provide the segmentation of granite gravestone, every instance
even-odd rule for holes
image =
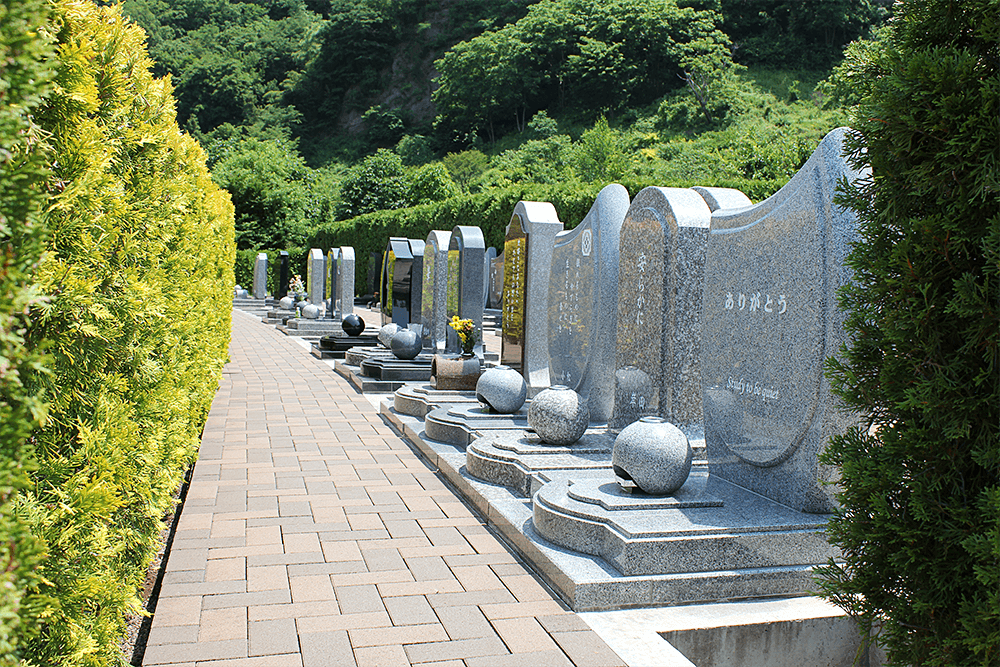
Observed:
[[[489,283],[487,307],[493,309],[502,309],[502,295],[504,275],[504,255],[502,251],[497,257],[491,260],[490,264]]]
[[[476,356],[483,357],[482,332],[482,325],[484,305],[483,290],[485,245],[482,231],[477,227],[459,225],[453,228],[449,242],[447,289],[447,316],[449,320],[454,316],[464,319],[470,319],[479,335],[474,350]],[[447,327],[447,352],[457,352],[461,349],[457,334],[452,328]]]
[[[423,348],[431,353],[443,353],[446,347],[448,326],[446,321],[447,305],[448,254],[451,232],[435,230],[429,233],[424,248],[422,286],[423,290],[421,319],[423,327]]]
[[[856,234],[854,215],[833,203],[839,178],[858,178],[843,158],[844,127],[829,133],[801,170],[776,194],[750,209],[722,209],[713,214],[708,241],[703,302],[703,373],[706,443],[711,473],[800,511],[819,513],[834,510],[836,469],[818,464],[817,457],[832,435],[845,431],[852,419],[840,410],[822,371],[825,358],[837,353],[845,338],[835,293],[851,276],[843,261]]]
[[[265,251],[257,254],[254,267],[253,290],[253,298],[258,299],[265,299],[267,294],[267,277],[268,259]]]
[[[495,247],[491,247],[486,250],[484,260],[484,308],[490,308],[490,276],[492,264],[495,260],[497,256],[497,251]]]
[[[380,293],[382,324],[396,323],[405,328],[410,321],[410,290],[412,277],[413,259],[408,238],[391,237],[384,253]]]
[[[288,295],[290,277],[289,274],[289,253],[286,251],[279,251],[279,273],[278,288],[276,298],[280,299]]]
[[[425,246],[425,241],[417,239],[408,239],[413,260],[411,271],[410,300],[410,323],[417,332],[418,336],[422,336],[421,324],[422,312],[422,297],[423,265]]]
[[[327,312],[327,318],[339,321],[339,314],[337,311],[337,293],[338,281],[337,272],[339,268],[339,262],[340,248],[332,247],[328,250],[327,257],[327,267],[325,284],[328,303]]]
[[[611,184],[602,189],[584,220],[576,228],[557,234],[554,244],[549,285],[548,320],[549,381],[553,383],[569,386],[587,399],[592,422],[605,422],[611,418],[614,402],[614,377],[619,269],[619,233],[630,202],[628,194],[623,185]]]
[[[336,274],[338,283],[336,289],[336,301],[334,305],[338,318],[342,319],[354,312],[355,277],[356,265],[354,248],[350,246],[340,246]]]
[[[311,248],[307,268],[307,279],[308,299],[310,303],[317,306],[322,303],[325,297],[325,292],[326,258],[321,250],[317,248]]]
[[[516,206],[506,232],[504,248],[504,264],[502,321],[503,325],[501,362],[522,372],[531,394],[549,386],[549,351],[548,347],[549,295],[553,249],[556,235],[564,229],[551,203],[521,201]]]
[[[700,194],[712,212],[724,209],[729,209],[746,208],[752,206],[752,202],[745,194],[738,190],[727,188],[707,187],[698,186],[691,188]]]
[[[366,280],[366,287],[365,296],[369,298],[378,298],[380,294],[376,291],[381,288],[379,285],[381,273],[380,272],[382,264],[383,256],[375,252],[370,252],[368,260],[368,268]]]
[[[706,241],[711,213],[704,199],[692,189],[646,187],[633,199],[621,229],[614,414],[608,425],[616,432],[645,416],[658,416],[673,424],[693,424],[702,422],[700,355],[701,322],[700,317]]]

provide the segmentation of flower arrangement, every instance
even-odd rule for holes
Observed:
[[[457,333],[464,354],[472,354],[476,343],[478,339],[478,333],[471,319],[460,319],[456,316],[453,316],[449,324]]]
[[[306,289],[301,277],[299,274],[295,274],[292,278],[289,283],[289,291],[297,295],[306,293]]]

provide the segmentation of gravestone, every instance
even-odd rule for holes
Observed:
[[[310,249],[307,270],[307,279],[308,299],[310,303],[317,306],[321,304],[325,297],[325,292],[326,258],[321,250],[317,248]]]
[[[447,304],[448,254],[451,232],[435,230],[429,233],[424,247],[421,313],[421,320],[423,327],[423,348],[430,353],[444,353],[447,342]]]
[[[336,274],[338,283],[336,289],[336,301],[334,305],[338,318],[342,319],[348,315],[353,314],[354,310],[355,281],[356,271],[355,252],[353,246],[340,246]]]
[[[502,251],[497,257],[491,260],[490,264],[489,283],[487,307],[493,309],[502,309],[502,295],[504,275],[504,255]]]
[[[265,251],[257,254],[254,267],[253,290],[253,298],[258,299],[265,299],[267,294],[267,277],[268,259]]]
[[[280,299],[284,297],[288,294],[290,277],[289,274],[289,253],[286,251],[279,251],[279,272],[278,289],[275,298]]]
[[[380,273],[383,256],[375,252],[370,252],[368,259],[368,268],[366,280],[366,289],[365,296],[376,299],[380,297],[379,290]]]
[[[614,415],[608,425],[616,432],[645,416],[659,416],[673,424],[693,424],[702,422],[700,356],[701,324],[700,320],[706,241],[712,213],[704,199],[692,189],[648,187],[639,192],[631,204],[621,230]]]
[[[554,243],[557,235],[564,227],[551,203],[522,201],[517,204],[507,227],[504,246],[502,328],[503,326],[501,363],[516,369],[523,375],[531,393],[549,386],[549,356],[548,339],[549,311],[549,291]]]
[[[549,377],[550,383],[566,385],[588,399],[592,422],[605,422],[611,418],[614,402],[614,382],[619,266],[619,233],[630,202],[624,186],[612,184],[602,189],[584,220],[576,228],[557,234],[552,254],[552,266],[549,285],[548,323]]]
[[[495,247],[491,247],[486,250],[484,260],[484,308],[491,308],[490,301],[490,276],[492,264],[495,260],[497,256],[497,251]]]
[[[413,260],[411,270],[410,303],[410,323],[419,335],[423,334],[420,328],[422,315],[422,295],[423,267],[425,244],[424,240],[414,239],[408,239]]]
[[[399,237],[390,237],[383,258],[383,265],[380,284],[380,295],[382,324],[396,323],[405,328],[410,321],[410,291],[412,275],[413,258],[408,239]]]
[[[454,227],[449,241],[447,287],[447,317],[449,321],[454,315],[462,319],[470,319],[479,335],[474,351],[478,357],[483,357],[482,326],[484,305],[483,294],[483,267],[485,252],[485,245],[482,231],[477,227],[459,225]],[[457,334],[451,327],[447,327],[447,351],[458,353],[461,349]]]
[[[708,240],[703,307],[703,351],[702,360],[706,442],[711,473],[802,512],[832,512],[834,504],[836,469],[818,464],[817,457],[832,435],[843,432],[853,420],[840,410],[823,373],[824,359],[837,353],[845,338],[842,313],[836,305],[836,290],[851,278],[843,263],[855,234],[855,215],[833,203],[839,178],[858,178],[842,157],[845,128],[829,133],[800,171],[777,194],[749,209],[722,209],[713,214]]]
[[[329,304],[327,310],[327,315],[328,319],[338,320],[339,313],[337,310],[337,298],[338,280],[337,273],[339,269],[340,249],[332,246],[328,251],[327,255],[326,288],[326,293]]]
[[[746,208],[752,206],[752,202],[745,194],[737,189],[696,186],[692,188],[702,196],[709,208],[713,213],[718,210],[727,209]]]

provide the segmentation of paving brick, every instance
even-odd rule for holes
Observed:
[[[363,558],[367,566],[369,571],[375,572],[380,571],[398,571],[408,569],[398,550],[394,549],[369,549],[362,545],[361,550]]]
[[[441,625],[437,623],[432,624],[399,626],[376,628],[357,628],[349,631],[351,643],[355,648],[368,646],[399,645],[429,642],[437,642],[448,641],[449,637]]]
[[[287,589],[289,586],[288,574],[285,565],[265,565],[246,568],[246,590],[249,592]]]
[[[229,658],[239,658],[247,656],[247,640],[231,640],[228,641],[147,646],[143,659],[143,665],[157,665],[198,661],[219,660]]]
[[[462,606],[440,607],[435,610],[437,616],[447,632],[450,638],[454,640],[489,637],[497,637],[496,631],[477,606],[471,605]]]
[[[348,614],[372,612],[380,612],[386,610],[375,585],[359,585],[357,586],[335,586],[336,597],[342,614]]]
[[[394,645],[389,646],[378,646],[355,649],[355,657],[358,667],[410,667],[410,663],[402,646]]]
[[[190,596],[186,597],[176,597],[162,598],[158,600],[153,620],[154,626],[196,625],[199,623],[203,600],[202,596]]]
[[[573,664],[562,651],[557,649],[548,651],[535,651],[502,656],[492,656],[469,658],[464,661],[467,667],[573,667]]]
[[[459,659],[465,659],[473,657],[508,655],[506,647],[500,639],[495,637],[491,638],[482,638],[408,645],[404,647],[407,656],[411,663],[415,663]]]
[[[455,576],[460,582],[466,591],[470,591],[507,590],[503,583],[489,567],[485,565],[477,565],[479,566],[457,567],[451,568]]]
[[[198,642],[207,642],[233,640],[247,640],[247,607],[233,607],[221,609],[207,609],[202,612],[199,627]]]
[[[425,624],[436,624],[439,620],[423,595],[407,596],[382,598],[382,601],[395,626]]]
[[[329,575],[290,576],[288,580],[290,586],[293,602],[318,601],[336,599]]]
[[[220,581],[243,580],[246,578],[246,561],[245,557],[234,557],[232,558],[211,559],[207,561],[206,566],[205,581],[210,582]]]
[[[589,630],[581,632],[562,632],[552,633],[551,636],[577,667],[625,667],[625,663],[619,658],[595,632]]]
[[[528,653],[534,651],[558,651],[559,648],[542,626],[532,616],[523,618],[499,619],[493,621],[492,625],[511,653]]]
[[[300,629],[299,639],[302,661],[302,667],[353,667],[357,665],[347,631],[333,631],[309,633],[303,633]]]
[[[272,619],[274,620],[254,621],[249,623],[249,656],[273,655],[287,653],[295,653],[299,652],[298,638],[294,619]]]

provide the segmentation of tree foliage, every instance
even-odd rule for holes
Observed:
[[[830,361],[829,372],[841,397],[868,422],[831,443],[825,460],[842,468],[841,508],[829,525],[830,540],[843,551],[844,565],[831,564],[824,570],[823,593],[879,632],[893,665],[996,665],[1000,659],[1000,365],[998,342],[1000,291],[1000,223],[997,141],[1000,131],[997,101],[1000,97],[1000,14],[995,0],[916,0],[901,4],[883,42],[855,51],[838,74],[860,93],[850,157],[857,166],[871,167],[872,177],[846,193],[843,201],[859,214],[861,235],[849,258],[856,280],[841,296],[852,341],[841,361]]]

